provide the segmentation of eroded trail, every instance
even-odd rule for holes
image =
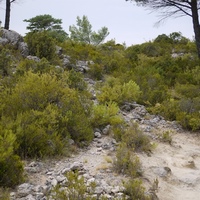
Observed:
[[[147,191],[152,191],[156,193],[159,200],[200,200],[200,136],[196,133],[185,132],[174,122],[169,122],[158,116],[151,115],[146,111],[145,107],[137,104],[132,104],[125,107],[121,113],[127,122],[133,121],[137,121],[144,133],[149,136],[155,145],[154,149],[150,155],[143,153],[138,153],[138,155],[142,164],[143,175],[142,179]],[[115,156],[117,144],[115,140],[108,134],[104,134],[99,132],[100,133],[94,133],[96,137],[95,138],[88,148],[80,150],[78,153],[69,158],[64,158],[57,160],[51,160],[44,162],[40,162],[36,161],[27,163],[26,169],[29,177],[27,183],[22,185],[15,193],[12,193],[12,199],[18,200],[33,199],[46,199],[46,191],[59,183],[65,182],[64,173],[69,170],[76,169],[85,177],[86,183],[94,181],[98,184],[95,193],[98,195],[104,194],[110,199],[120,199],[123,191],[122,180],[126,181],[127,177],[115,173],[112,168],[112,163]],[[162,133],[170,133],[171,144],[167,142],[162,142]]]
[[[150,156],[145,154],[138,154],[142,163],[143,169],[144,183],[147,188],[152,187],[155,183],[157,178],[158,187],[154,188],[159,199],[162,200],[200,200],[200,136],[198,133],[194,133],[186,132],[179,127],[175,122],[169,122],[160,117],[151,115],[148,114],[143,106],[138,106],[130,112],[125,112],[124,115],[127,120],[135,119],[139,122],[141,129],[143,129],[145,133],[151,137],[156,147]],[[170,137],[167,139],[172,139],[171,144],[162,141],[162,134],[168,132]]]
[[[172,136],[172,145],[160,143],[158,145],[151,156],[152,157],[148,157],[144,155],[141,155],[140,158],[143,164],[144,176],[147,177],[152,183],[156,177],[159,182],[158,186],[157,195],[159,199],[166,200],[173,200],[171,199],[180,200],[200,200],[200,137],[193,134],[187,133],[174,133]]]

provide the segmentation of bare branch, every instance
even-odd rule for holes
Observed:
[[[146,6],[147,6],[153,10],[160,11],[161,11],[162,15],[164,14],[164,20],[167,16],[169,17],[173,15],[181,13],[181,12],[188,16],[192,17],[191,12],[191,6],[189,1],[181,1],[164,0],[163,1],[159,0],[149,0],[147,4],[146,2]]]

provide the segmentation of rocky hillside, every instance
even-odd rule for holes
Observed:
[[[137,153],[142,163],[142,169],[143,173],[142,177],[143,183],[146,188],[146,192],[154,194],[152,198],[154,199],[169,200],[173,199],[180,200],[199,200],[200,178],[199,179],[200,158],[200,139],[198,135],[183,131],[179,125],[175,122],[170,122],[165,120],[161,117],[149,114],[143,106],[134,103],[132,104],[127,104],[121,112],[126,121],[135,120],[139,123],[140,127],[151,139],[156,146],[151,154],[141,153]],[[95,182],[97,186],[94,192],[96,196],[104,195],[110,199],[122,199],[124,187],[121,181],[127,181],[129,177],[114,173],[112,163],[115,159],[116,148],[118,144],[109,133],[109,126],[102,131],[98,130],[94,133],[95,137],[93,141],[87,149],[79,149],[77,153],[68,158],[42,161],[26,161],[26,169],[29,181],[19,186],[17,190],[11,193],[11,199],[22,200],[28,199],[32,200],[39,199],[46,199],[46,195],[51,188],[58,184],[64,184],[67,180],[64,175],[67,171],[76,170],[84,177],[87,185],[91,182]],[[170,135],[164,139],[163,134],[170,133]]]
[[[135,122],[139,125],[139,129],[150,139],[153,149],[148,152],[135,152],[141,163],[140,177],[145,188],[145,194],[149,196],[153,200],[198,200],[200,187],[200,155],[200,140],[198,132],[194,133],[184,130],[179,124],[174,121],[168,121],[159,115],[150,114],[144,106],[131,101],[128,103],[121,103],[121,99],[118,101],[123,105],[120,105],[119,114],[127,124]],[[66,173],[77,172],[79,176],[79,181],[83,177],[86,194],[92,193],[93,199],[101,199],[101,197],[107,199],[131,199],[125,192],[124,183],[128,182],[130,178],[128,175],[116,173],[114,169],[114,164],[116,160],[116,155],[117,149],[120,143],[114,139],[110,123],[102,129],[95,128],[93,134],[94,138],[88,147],[78,148],[74,140],[69,140],[70,145],[74,148],[73,154],[68,157],[60,157],[52,159],[28,159],[24,161],[26,177],[25,183],[21,184],[11,191],[10,196],[11,200],[41,200],[54,199],[55,189],[59,185],[59,191],[69,190],[70,184],[74,184],[66,177]],[[91,93],[93,104],[99,104],[95,91],[95,85],[97,81],[91,78],[87,73],[91,65],[94,66],[92,61],[82,60],[77,60],[73,63],[70,62],[70,56],[63,54],[63,49],[57,46],[56,50],[56,54],[59,58],[60,66],[53,66],[54,69],[59,70],[61,73],[73,68],[76,72],[80,72],[85,75],[85,80],[88,84],[87,90]],[[23,58],[39,63],[41,58],[29,55],[28,47],[19,34],[11,31],[3,30],[0,40],[0,45],[12,45],[18,50]],[[146,96],[148,92],[152,92],[155,86],[155,93],[150,104],[155,103],[165,87],[157,89],[158,83],[154,83],[154,75],[147,80],[153,88],[144,88],[142,101],[147,102]],[[144,61],[138,68],[139,71],[144,68],[142,64],[151,59],[154,61],[151,57],[143,57]],[[182,88],[177,88],[180,93],[173,94],[176,99],[182,98],[181,94]],[[62,105],[56,98],[56,100],[49,103],[55,103],[56,108]],[[196,121],[192,118],[194,127],[198,130],[198,120]],[[115,69],[118,62],[113,61],[110,65]],[[123,56],[117,54],[122,50],[116,49],[117,55],[122,61]],[[193,107],[198,111],[198,100]],[[166,95],[159,101],[165,101]],[[105,67],[105,71],[109,73],[109,69]],[[142,84],[146,78],[142,79],[140,84]],[[188,105],[186,101],[181,101],[186,105]],[[133,76],[137,81],[137,75]],[[168,115],[167,109],[163,106]],[[135,89],[140,88],[135,85]],[[40,73],[46,73],[41,70]],[[176,107],[177,104],[171,104]],[[127,77],[131,76],[131,72]],[[162,81],[162,77],[158,80]],[[93,73],[97,72],[94,69]],[[175,103],[171,100],[170,103]],[[180,111],[175,114],[180,114]]]

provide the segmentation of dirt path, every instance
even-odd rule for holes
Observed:
[[[138,154],[142,163],[143,172],[143,182],[148,190],[153,184],[156,178],[158,181],[158,186],[156,193],[160,200],[200,200],[200,136],[188,133],[174,133],[172,136],[172,144],[157,142],[157,145],[151,156],[142,153]],[[47,171],[51,171],[58,172],[62,170],[70,164],[75,162],[83,164],[85,169],[87,169],[88,176],[95,177],[101,176],[101,180],[107,184],[113,186],[122,185],[122,181],[126,177],[118,175],[112,171],[112,161],[114,157],[114,152],[109,150],[102,149],[99,144],[105,144],[111,142],[113,139],[107,136],[92,142],[88,149],[80,152],[71,158],[63,159],[53,164]],[[37,175],[38,180],[38,184],[46,181],[48,177],[44,172]]]
[[[150,158],[146,155],[140,155],[140,158],[143,164],[144,175],[152,184],[157,177],[159,183],[158,184],[157,196],[162,200],[200,200],[200,137],[197,135],[181,132],[183,133],[174,133],[172,136],[172,145],[167,144],[163,143],[159,143],[151,156]],[[147,181],[145,185],[148,185]]]
[[[152,138],[152,143],[155,143],[155,148],[150,156],[144,153],[139,153],[138,155],[142,164],[143,174],[142,180],[147,191],[154,190],[157,196],[160,200],[200,200],[200,134],[196,133],[184,132],[176,123],[165,121],[164,119],[157,116],[150,115],[146,112],[144,107],[140,106],[128,112],[123,112],[123,115],[128,122],[137,117],[141,129]],[[73,164],[84,167],[84,175],[87,180],[94,179],[97,181],[101,190],[109,190],[106,194],[115,193],[120,194],[121,190],[117,186],[122,187],[122,180],[127,180],[127,177],[115,173],[112,168],[112,164],[115,154],[116,142],[110,135],[103,135],[100,137],[94,139],[87,149],[83,149],[78,153],[69,158],[63,158],[59,160],[52,160],[45,162],[35,162],[37,166],[29,167],[29,170],[36,171],[33,173],[29,173],[29,183],[46,187],[49,178],[54,185],[54,181],[63,178],[63,171],[69,169]],[[165,131],[170,131],[172,140],[171,144],[160,141],[160,137]]]

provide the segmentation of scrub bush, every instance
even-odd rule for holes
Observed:
[[[123,123],[123,119],[122,118],[119,114],[119,108],[116,103],[112,102],[109,102],[105,104],[94,105],[92,111],[92,121],[93,127],[104,127],[109,124],[115,126],[115,125],[119,125]]]
[[[112,101],[118,104],[118,105],[122,105],[123,103],[128,102],[137,101],[140,95],[140,89],[138,85],[134,82],[131,79],[129,82],[125,83],[120,83],[120,80],[116,78],[110,77],[109,77],[100,89],[100,91],[98,95],[97,94],[97,99],[102,103],[108,102]]]
[[[0,187],[14,187],[18,184],[22,182],[24,178],[23,170],[23,166],[22,162],[18,156],[14,154],[15,147],[16,137],[11,130],[6,130],[1,124],[0,126]]]
[[[152,148],[149,137],[145,135],[144,134],[139,128],[137,123],[132,123],[126,130],[122,137],[122,141],[127,145],[127,147],[136,151],[142,151],[147,152],[151,151]]]
[[[126,183],[124,184],[125,190],[124,194],[128,195],[128,200],[150,200],[151,198],[145,194],[145,189],[142,185],[142,181],[137,179],[132,179],[130,180]]]
[[[87,98],[84,93],[68,86],[66,77],[58,77],[54,74],[49,74],[45,73],[41,74],[34,74],[31,72],[27,72],[24,76],[20,77],[17,84],[11,90],[12,92],[3,93],[4,95],[0,102],[2,102],[1,111],[8,123],[5,123],[5,127],[10,127],[14,134],[16,134],[18,145],[18,154],[24,157],[39,157],[57,155],[62,154],[62,150],[66,149],[68,139],[71,138],[80,144],[82,141],[89,142],[93,139],[93,133],[90,121],[90,109],[91,101]]]
[[[30,55],[32,55],[36,56],[40,58],[45,58],[49,61],[52,61],[56,59],[56,45],[55,41],[52,37],[48,31],[44,31],[40,32],[32,32],[28,33],[25,37],[25,43],[26,41],[29,49]]]
[[[83,176],[79,176],[78,172],[75,172],[71,171],[66,173],[67,182],[64,188],[59,185],[57,185],[52,191],[51,190],[53,199],[60,200],[95,200],[97,199],[94,195],[96,184],[95,182],[92,182],[88,185],[86,185],[85,180]],[[97,198],[100,200],[108,200],[107,197],[104,197],[101,194],[101,196]]]
[[[141,164],[139,158],[134,154],[133,150],[131,150],[127,147],[125,143],[121,143],[117,150],[116,155],[116,159],[113,163],[114,170],[119,173],[126,174],[133,178],[137,177],[141,175]]]

